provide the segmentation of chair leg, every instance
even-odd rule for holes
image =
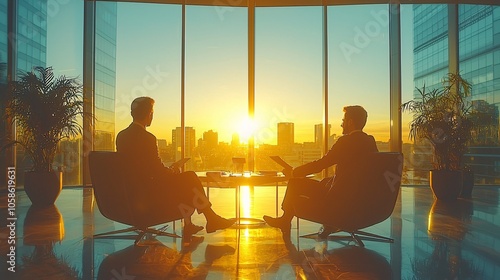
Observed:
[[[374,241],[379,242],[393,243],[394,239],[370,233],[363,231],[353,231],[351,232],[347,232],[351,235],[349,236],[329,235],[327,239],[327,240],[332,241],[346,239],[351,239],[355,241],[360,247],[365,247],[364,243],[363,243],[362,239]],[[318,233],[310,233],[312,234],[308,234],[299,236],[303,238],[318,239]],[[336,233],[335,231],[331,234]]]
[[[351,236],[360,247],[365,247],[364,243],[362,241],[359,236],[357,236],[354,232],[350,232],[350,234]]]
[[[138,228],[136,227],[131,227],[129,228],[118,230],[108,232],[97,234],[92,237],[96,238],[96,237],[98,238],[102,236],[106,236],[115,234],[129,232],[138,230]]]
[[[360,230],[356,231],[355,230],[354,234],[359,235],[360,235],[373,238],[374,240],[377,239],[379,239],[376,241],[384,241],[390,243],[394,243],[394,239],[392,238],[387,237],[363,231],[358,231]]]

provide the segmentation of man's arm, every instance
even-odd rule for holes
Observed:
[[[327,153],[321,158],[315,161],[310,162],[298,167],[293,170],[293,177],[302,177],[306,176],[310,174],[317,173],[337,163],[341,157],[344,150],[343,148],[345,144],[345,136],[338,138],[338,140]]]

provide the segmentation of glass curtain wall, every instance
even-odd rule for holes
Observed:
[[[322,31],[323,7],[300,7],[256,8],[255,17],[255,128],[255,171],[264,170],[281,170],[281,167],[269,159],[269,155],[279,155],[293,167],[321,158],[322,152],[323,92],[323,64]]]
[[[472,104],[472,111],[476,125],[474,129],[472,142],[465,160],[474,172],[476,184],[500,184],[500,131],[499,127],[500,85],[500,7],[483,5],[459,5],[458,13],[459,19],[459,48],[460,74],[472,84],[471,100]]]
[[[233,162],[233,158],[239,158],[247,162],[248,149],[247,144],[252,129],[248,119],[248,104],[247,100],[248,92],[248,20],[246,8],[233,8],[222,13],[223,8],[215,6],[186,6],[185,77],[185,156],[192,159],[186,164],[188,169],[199,171],[210,170],[219,170],[236,171]],[[175,128],[177,132],[175,139],[180,138],[180,127]],[[176,159],[180,159],[180,152],[179,147]],[[181,147],[179,142],[176,146]]]
[[[117,3],[111,2],[98,2],[96,6],[95,25],[95,67],[94,112],[95,120],[94,143],[94,150],[103,151],[115,151],[115,103],[116,81],[116,59],[117,37]]]

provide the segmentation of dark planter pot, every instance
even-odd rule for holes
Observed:
[[[446,200],[454,200],[458,197],[461,192],[462,188],[462,171],[452,170],[430,170],[430,186],[432,190],[434,195],[437,199]]]
[[[471,198],[472,196],[472,192],[474,184],[474,172],[470,170],[463,170],[462,173],[463,182],[462,189],[460,196],[462,198]]]
[[[57,171],[49,172],[40,172],[30,171],[25,173],[25,179],[24,188],[26,193],[31,201],[33,205],[40,206],[53,205],[60,193],[62,189],[62,172]]]

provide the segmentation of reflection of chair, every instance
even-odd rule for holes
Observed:
[[[299,260],[297,263],[306,264],[305,271],[311,271],[311,266],[317,277],[310,278],[331,279],[393,279],[393,274],[391,266],[384,256],[375,251],[355,246],[346,246],[327,251],[318,252],[318,248],[314,248],[306,250],[301,250],[299,255],[309,261]]]
[[[161,187],[147,184],[142,176],[137,176],[125,159],[122,154],[114,152],[97,152],[95,151],[90,153],[89,158],[90,173],[95,196],[98,207],[103,216],[114,221],[133,226],[130,228],[93,235],[96,238],[104,238],[114,234],[135,231],[139,232],[135,239],[135,245],[147,233],[165,236],[178,237],[177,235],[158,230],[150,227],[184,218],[179,209],[173,205],[169,205],[165,203],[165,198],[168,194],[164,194]]]
[[[345,192],[341,192],[331,200],[331,206],[335,211],[327,217],[319,215],[307,206],[314,202],[306,201],[307,197],[303,197],[304,201],[295,207],[296,217],[323,224],[335,230],[335,232],[346,232],[351,235],[347,237],[354,239],[360,246],[364,246],[360,236],[366,239],[377,241],[393,242],[393,239],[359,230],[374,225],[383,221],[391,215],[398,197],[402,173],[403,157],[401,153],[381,153],[375,153],[361,163],[359,175],[360,183],[345,188]],[[327,239],[331,239],[347,238],[344,236],[340,236],[330,235]],[[318,236],[315,234],[311,234],[302,237],[313,237]]]

